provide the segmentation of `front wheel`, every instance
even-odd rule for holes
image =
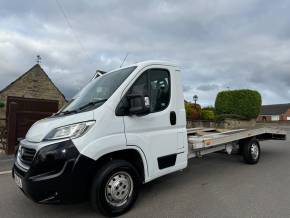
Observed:
[[[140,184],[140,180],[138,172],[132,164],[126,161],[122,160],[112,160],[106,164],[99,170],[94,179],[91,190],[91,200],[92,206],[100,211],[103,215],[108,216],[117,216],[122,214],[129,210],[133,205],[136,200],[138,193]]]
[[[254,164],[258,163],[260,156],[261,151],[260,150],[259,142],[255,139],[250,139],[252,140],[246,141],[244,142],[242,146],[242,152],[244,160],[244,162],[250,164]]]

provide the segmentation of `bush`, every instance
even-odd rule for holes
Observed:
[[[214,112],[215,114],[215,108],[212,106],[206,106],[201,109],[205,110],[209,110]]]
[[[243,89],[241,90],[235,90],[225,91],[219,92],[216,98],[215,105],[216,114],[218,119],[232,118],[237,119],[247,119],[245,120],[257,118],[260,112],[261,108],[261,96],[258,91]]]
[[[207,109],[202,109],[201,114],[201,119],[204,120],[213,120],[215,119],[215,115],[213,110]]]
[[[3,108],[5,106],[3,102],[1,100],[0,102],[0,108]]]
[[[190,102],[186,102],[185,100],[186,119],[189,120],[199,120],[201,117],[201,106],[197,104],[194,104]]]

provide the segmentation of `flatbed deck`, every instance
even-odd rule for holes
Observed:
[[[286,131],[277,128],[257,127],[255,128],[236,129],[228,130],[224,129],[208,128],[193,128],[187,129],[189,152],[188,158],[192,158],[217,151],[223,150],[227,148],[227,146],[231,146],[238,143],[240,139],[241,140],[248,138],[255,137],[259,140],[271,140],[269,139],[278,140],[286,140]]]

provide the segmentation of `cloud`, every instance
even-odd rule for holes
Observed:
[[[198,85],[197,90],[204,91],[216,90],[220,87],[218,85],[214,84],[204,84],[199,86]]]
[[[22,73],[29,69],[35,62],[35,58],[38,53],[42,56],[42,66],[60,89],[70,99],[92,76],[97,69],[111,70],[119,66],[127,52],[130,53],[125,64],[130,64],[149,59],[157,59],[173,61],[181,67],[183,79],[183,87],[185,98],[191,100],[194,94],[198,94],[200,103],[206,105],[213,105],[217,92],[224,89],[249,88],[259,90],[263,97],[263,102],[269,104],[274,103],[289,102],[290,72],[290,32],[288,26],[290,19],[289,10],[290,2],[285,0],[270,1],[254,0],[241,0],[237,1],[225,0],[205,1],[201,0],[169,1],[152,0],[143,2],[130,0],[125,0],[121,2],[115,0],[101,1],[80,1],[58,0],[65,11],[70,27],[65,19],[56,1],[8,1],[0,0],[1,5],[0,32],[0,88],[4,87]]]

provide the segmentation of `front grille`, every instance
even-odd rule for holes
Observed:
[[[19,157],[22,163],[24,163],[26,165],[30,166],[32,162],[36,152],[36,150],[34,149],[23,147],[21,147],[19,153]]]
[[[17,163],[16,164],[14,168],[15,173],[18,173],[16,174],[22,177],[25,177],[26,173],[27,172],[22,169],[22,167],[21,169]]]

